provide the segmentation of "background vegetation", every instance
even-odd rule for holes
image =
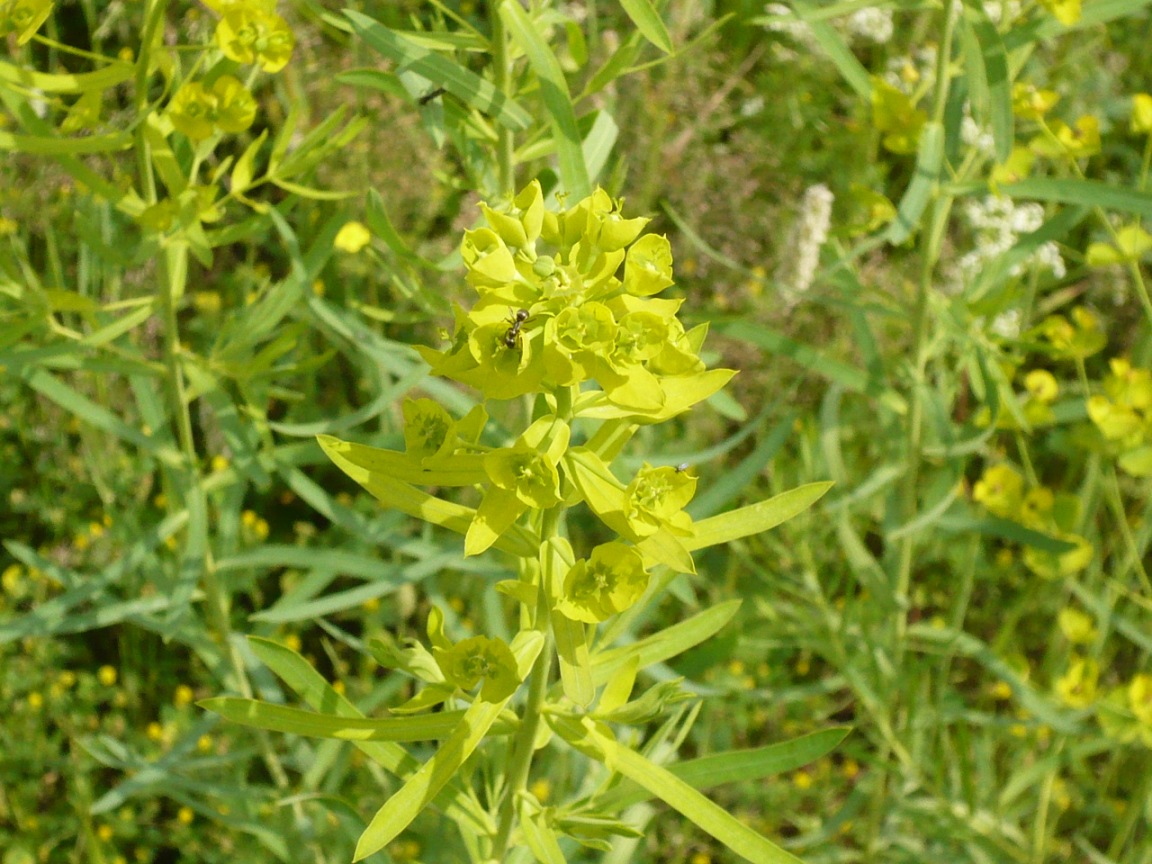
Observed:
[[[506,32],[487,3],[365,3],[358,9],[388,30],[306,0],[276,9],[294,36],[290,59],[232,57],[214,40],[228,5],[90,0],[58,7],[22,0],[0,6],[8,57],[0,61],[0,573],[0,862],[344,861],[392,782],[350,744],[253,733],[198,709],[194,701],[224,692],[284,698],[243,637],[258,634],[299,650],[366,713],[404,691],[405,681],[382,675],[362,645],[371,634],[419,635],[430,603],[448,610],[451,634],[500,633],[507,610],[490,586],[508,572],[462,558],[458,539],[381,510],[323,458],[313,436],[326,432],[386,447],[401,441],[403,396],[431,394],[462,415],[475,396],[428,377],[411,344],[438,344],[454,301],[467,302],[457,248],[478,207],[539,176],[548,191],[599,183],[671,238],[686,325],[710,321],[709,364],[741,370],[724,395],[635,442],[635,463],[692,464],[702,478],[694,517],[823,478],[838,484],[813,510],[771,533],[699,556],[698,571],[633,622],[639,636],[735,596],[744,604],[724,633],[658,673],[684,676],[702,698],[681,754],[766,744],[839,724],[855,730],[831,756],[767,783],[724,785],[714,798],[809,862],[1152,862],[1152,582],[1152,306],[1146,285],[1148,193],[1152,21],[1142,1],[839,4],[826,6],[674,1],[648,3],[532,3],[524,32]],[[700,862],[728,859],[674,813],[648,809],[645,839],[618,839],[609,852],[572,849],[573,860]],[[247,126],[223,109],[203,135],[175,97],[191,80],[234,78],[255,102]],[[427,813],[374,861],[463,861],[438,816]],[[543,801],[573,768],[559,758],[533,779]],[[492,101],[454,70],[469,70],[512,102]],[[497,421],[524,406],[489,405]]]

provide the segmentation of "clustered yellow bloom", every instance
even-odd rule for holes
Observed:
[[[1025,547],[1023,559],[1027,567],[1037,575],[1046,578],[1071,575],[1085,568],[1095,553],[1092,544],[1084,537],[1072,531],[1078,512],[1078,500],[1073,496],[1057,495],[1048,487],[1038,486],[1026,492],[1024,478],[1013,468],[1005,463],[988,467],[973,488],[973,499],[984,506],[993,515],[1016,522],[1028,528],[1073,545],[1072,549],[1061,552],[1053,552],[1031,545]]]
[[[1089,398],[1087,408],[1089,416],[1100,432],[1118,451],[1118,465],[1132,476],[1152,476],[1152,370],[1133,367],[1126,358],[1113,358],[1110,362],[1110,373],[1102,383],[1104,392]]]
[[[204,0],[205,5],[222,16],[215,31],[215,42],[227,58],[241,64],[258,64],[265,73],[276,73],[283,69],[290,59],[295,43],[294,34],[285,20],[275,12],[275,0]]]
[[[16,34],[17,45],[23,45],[31,38],[48,17],[54,5],[53,0],[6,0],[0,4],[0,41],[12,34]]]
[[[235,134],[246,130],[253,124],[256,114],[256,103],[251,94],[237,78],[223,74],[208,87],[198,81],[184,84],[173,96],[168,107],[168,116],[174,128],[194,140],[204,140],[218,132]]]

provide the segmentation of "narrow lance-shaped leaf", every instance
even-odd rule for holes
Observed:
[[[589,718],[578,719],[564,716],[548,716],[548,722],[558,734],[583,753],[604,762],[607,767],[631,780],[669,805],[728,848],[755,864],[803,864],[800,860],[744,824],[670,771],[653,763],[637,752],[619,744],[611,738],[606,727],[599,726]]]
[[[672,41],[665,25],[656,9],[649,0],[620,0],[623,9],[645,39],[667,54],[671,54],[673,50]]]
[[[252,699],[229,697],[216,697],[196,703],[201,707],[219,714],[229,720],[244,725],[282,733],[352,741],[420,741],[446,738],[454,731],[465,714],[464,710],[448,711],[425,715],[371,719],[342,717],[338,715],[317,713]],[[509,723],[493,729],[506,733],[513,730]]]
[[[766,531],[792,518],[807,509],[827,492],[833,484],[829,482],[818,482],[804,485],[780,494],[770,499],[696,522],[693,535],[684,539],[684,544],[690,551],[728,542],[732,540]]]

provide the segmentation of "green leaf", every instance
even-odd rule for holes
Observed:
[[[476,510],[437,498],[386,474],[372,471],[358,464],[358,454],[368,449],[330,436],[317,436],[320,446],[333,462],[380,501],[383,506],[398,510],[432,524],[442,526],[465,536],[473,522]],[[523,528],[514,526],[493,542],[495,547],[521,557],[537,557],[538,547]]]
[[[518,0],[503,0],[499,8],[500,14],[512,38],[526,55],[540,85],[542,99],[551,121],[553,138],[557,151],[560,176],[566,192],[576,201],[591,195],[591,185],[583,153],[581,138],[566,80],[557,58]]]
[[[21,90],[31,89],[46,94],[80,94],[112,87],[131,79],[135,73],[135,67],[132,63],[115,62],[104,68],[93,72],[72,74],[42,73],[23,66],[18,66],[5,61],[0,61],[0,83]]]
[[[964,18],[976,43],[976,50],[968,53],[968,62],[971,69],[971,99],[974,113],[978,120],[990,122],[995,145],[995,154],[998,162],[1003,163],[1009,158],[1014,142],[1014,116],[1012,110],[1012,84],[1005,47],[995,26],[988,17],[981,4],[967,2],[964,6]]]
[[[928,204],[937,193],[939,180],[944,157],[944,129],[940,123],[929,121],[921,129],[914,175],[900,202],[896,216],[882,237],[894,246],[903,243],[918,227],[923,213]]]
[[[575,704],[583,708],[589,706],[595,696],[586,625],[567,617],[556,608],[555,601],[563,595],[563,578],[576,558],[568,541],[562,538],[554,538],[549,541],[549,547],[543,556],[542,579],[547,588],[551,609],[551,622],[554,635],[565,696]]]
[[[753,781],[791,771],[820,759],[841,743],[852,730],[847,727],[834,727],[805,735],[788,741],[753,749],[728,751],[674,764],[668,767],[669,772],[697,789],[710,789],[728,783]],[[594,799],[597,808],[607,812],[617,812],[653,797],[652,793],[632,782],[626,782],[612,787],[607,793]]]
[[[335,714],[318,713],[251,699],[231,697],[218,697],[197,702],[199,706],[219,714],[229,720],[247,726],[283,733],[352,741],[422,741],[446,738],[454,731],[466,713],[462,710],[446,711],[423,715],[369,719],[345,717]],[[506,734],[513,731],[513,724],[493,725],[494,734]]]
[[[814,37],[847,82],[861,100],[868,102],[871,97],[872,87],[870,77],[863,65],[859,62],[837,30],[826,20],[813,14],[816,10],[797,2],[792,5],[798,17],[805,21]]]
[[[649,0],[620,0],[621,6],[643,36],[655,46],[667,54],[671,54],[673,50],[671,38],[659,14]]]
[[[657,765],[630,748],[620,745],[607,734],[601,732],[589,717],[582,721],[567,716],[549,716],[548,721],[559,735],[586,754],[601,759],[608,768],[631,780],[673,808],[732,851],[755,864],[802,864],[801,860],[787,852],[738,820],[669,770]]]
[[[780,494],[769,499],[696,522],[693,527],[693,536],[684,539],[684,545],[692,551],[769,530],[804,511],[823,496],[832,486],[832,482],[817,482],[804,485]]]
[[[616,648],[596,651],[592,657],[592,670],[594,683],[598,686],[607,682],[621,665],[635,658],[638,668],[643,669],[651,665],[665,661],[711,638],[733,618],[742,603],[738,600],[730,600],[710,607],[687,619],[630,644]]]
[[[0,151],[15,152],[42,155],[85,155],[129,149],[133,144],[133,136],[126,132],[120,132],[76,138],[68,138],[44,136],[32,136],[0,132]]]
[[[527,129],[532,125],[532,117],[524,108],[494,87],[492,83],[478,76],[451,60],[384,26],[370,17],[347,8],[344,13],[359,36],[377,52],[397,63],[400,71],[411,71],[427,79],[435,86],[443,88],[469,106],[493,118],[507,128],[517,132]]]
[[[1152,220],[1152,193],[1139,191],[1134,188],[1111,185],[1102,181],[1074,179],[1034,178],[1000,186],[998,192],[1014,199],[1030,199],[1101,208],[1111,212],[1127,212]],[[967,192],[982,188],[982,184],[975,188],[968,184],[956,184],[955,188]]]

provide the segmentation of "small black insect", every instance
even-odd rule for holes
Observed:
[[[418,100],[418,104],[422,107],[426,105],[434,99],[444,94],[447,90],[443,87],[438,87],[433,90],[420,97]]]
[[[513,349],[518,348],[520,344],[521,333],[520,332],[523,325],[529,316],[528,310],[520,309],[509,319],[510,327],[503,337],[502,340],[506,348]]]

